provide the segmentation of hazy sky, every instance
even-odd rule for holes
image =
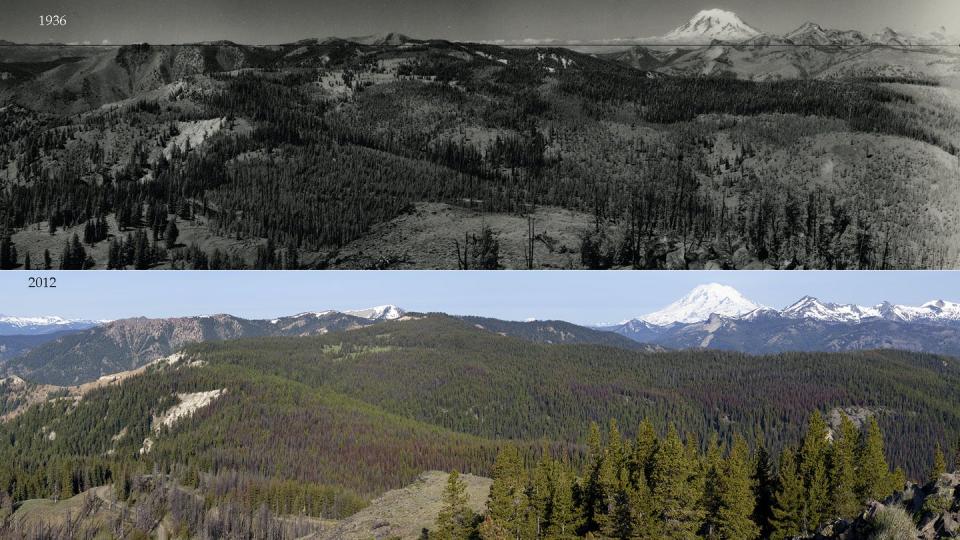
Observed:
[[[854,28],[871,32],[890,26],[901,30],[928,31],[946,24],[951,33],[960,33],[960,0],[517,0],[51,0],[4,0],[0,13],[0,39],[22,42],[136,42],[169,43],[224,39],[247,43],[281,43],[307,37],[350,36],[396,31],[423,38],[430,37],[466,40],[541,38],[595,40],[607,38],[661,35],[685,22],[700,9],[721,8],[737,12],[745,21],[765,31],[784,33],[809,20],[833,27]],[[66,14],[66,27],[39,27],[40,14]]]
[[[753,301],[781,309],[808,294],[829,301],[873,305],[885,300],[895,303],[917,305],[933,299],[960,301],[960,272],[625,272],[596,273],[569,271],[533,272],[466,272],[446,271],[382,272],[363,271],[263,272],[128,272],[103,271],[95,272],[50,272],[42,274],[58,276],[57,289],[27,289],[25,272],[0,272],[0,314],[21,316],[58,315],[70,318],[111,319],[135,316],[163,317],[223,313],[250,318],[265,318],[328,309],[352,309],[392,303],[411,311],[480,315],[513,320],[558,319],[583,324],[616,322],[652,312],[678,299],[699,284],[715,282],[733,286]]]

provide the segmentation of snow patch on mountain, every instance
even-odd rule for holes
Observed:
[[[68,319],[58,316],[46,316],[24,317],[0,315],[0,335],[35,335],[56,332],[63,330],[80,330],[89,328],[111,321],[105,320],[90,320]]]
[[[376,321],[387,320],[392,320],[401,318],[406,312],[402,309],[393,305],[383,305],[364,309],[354,310],[348,310],[344,312],[345,314]]]
[[[714,40],[726,42],[738,42],[753,38],[764,33],[743,21],[739,16],[732,12],[719,9],[708,9],[697,13],[690,21],[666,34],[663,39],[669,42],[680,42],[694,44],[709,43]]]
[[[809,319],[833,322],[858,322],[865,318],[880,317],[879,309],[849,304],[843,304],[825,303],[816,298],[809,296],[805,296],[780,312],[781,316],[794,319]]]
[[[764,307],[748,299],[733,287],[712,283],[696,287],[681,299],[656,312],[641,317],[640,321],[659,326],[665,326],[677,323],[691,323],[705,321],[715,314],[727,317],[738,317]]]
[[[939,300],[930,301],[918,307],[892,304],[884,302],[875,306],[863,306],[851,304],[838,304],[823,302],[811,296],[807,296],[780,312],[781,316],[796,319],[808,319],[829,322],[858,323],[868,319],[881,319],[906,322],[923,321],[960,321],[960,304]]]

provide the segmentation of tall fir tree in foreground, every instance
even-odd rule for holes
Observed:
[[[498,455],[494,465],[494,480],[492,485],[488,502],[488,515],[494,522],[515,537],[519,537],[527,524],[528,500],[526,490],[526,476],[522,459],[518,449],[512,446],[507,446]]]
[[[935,447],[933,465],[929,477],[929,481],[936,482],[943,474],[947,472],[946,459],[939,443],[937,443]]]
[[[760,529],[760,538],[769,538],[772,533],[772,526],[771,522],[777,483],[771,457],[765,446],[761,444],[757,450],[754,462],[754,469],[752,479],[756,505],[753,515],[753,519]]]
[[[443,497],[443,506],[436,520],[436,531],[430,534],[430,538],[441,540],[464,540],[469,538],[473,535],[474,515],[468,506],[468,498],[465,484],[456,470],[449,474]]]
[[[805,505],[803,530],[808,533],[815,530],[829,518],[829,483],[827,465],[828,453],[830,448],[828,438],[829,430],[825,421],[819,411],[815,411],[809,420],[807,432],[800,450],[800,472],[805,488],[804,506]]]
[[[662,538],[680,540],[695,538],[703,516],[699,503],[701,494],[697,492],[696,487],[691,481],[692,472],[686,452],[675,427],[671,426],[666,437],[658,447],[653,457],[651,480],[653,487],[652,499],[654,511],[659,516],[660,534]]]
[[[852,517],[862,508],[857,496],[856,487],[857,478],[856,463],[856,453],[859,434],[854,422],[845,415],[841,415],[840,425],[834,438],[830,454],[830,508],[832,517]]]
[[[722,461],[716,489],[716,521],[717,525],[716,538],[723,540],[752,540],[758,537],[760,530],[752,518],[756,504],[751,479],[750,456],[746,443],[737,436],[727,458]]]
[[[787,448],[781,454],[778,479],[779,488],[776,493],[772,512],[771,527],[772,531],[771,538],[775,540],[784,540],[804,533],[806,520],[805,487],[797,462],[796,453],[793,449]]]
[[[870,418],[867,429],[861,433],[861,438],[858,450],[857,460],[860,469],[858,474],[859,480],[857,491],[860,501],[881,500],[899,486],[895,475],[891,474],[885,457],[882,434],[878,424],[875,418]]]

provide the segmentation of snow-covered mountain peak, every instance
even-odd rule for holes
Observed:
[[[665,36],[665,40],[672,41],[694,43],[708,43],[714,40],[729,42],[737,42],[752,38],[762,34],[762,32],[743,21],[739,16],[732,12],[720,9],[708,9],[698,13],[685,24],[673,30]]]
[[[920,309],[923,309],[937,315],[938,319],[960,320],[960,303],[951,302],[942,300],[933,300],[922,305]]]
[[[782,317],[797,319],[809,319],[828,322],[859,322],[866,318],[881,317],[881,306],[875,307],[867,307],[850,304],[839,304],[823,302],[813,296],[805,296],[780,312]]]
[[[44,316],[22,317],[0,315],[0,335],[15,335],[19,334],[28,335],[46,334],[63,330],[79,330],[88,328],[110,321],[78,320],[68,319],[58,316]]]
[[[356,310],[350,310],[343,312],[346,314],[372,320],[393,320],[402,317],[406,312],[402,309],[393,305],[383,305],[364,309]]]
[[[681,299],[656,312],[644,316],[639,319],[653,325],[664,326],[676,323],[689,323],[706,321],[714,314],[730,317],[738,317],[764,307],[749,300],[733,287],[715,283],[697,286]]]

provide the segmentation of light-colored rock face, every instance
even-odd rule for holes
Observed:
[[[211,404],[216,399],[226,392],[226,389],[218,389],[202,392],[177,394],[179,403],[156,418],[153,427],[155,431],[159,431],[162,427],[171,427],[179,420],[190,416],[196,411]]]
[[[165,157],[169,160],[175,148],[182,152],[199,147],[204,141],[218,132],[225,126],[226,118],[214,118],[205,120],[177,122],[177,126],[179,133],[170,140],[163,151]]]

